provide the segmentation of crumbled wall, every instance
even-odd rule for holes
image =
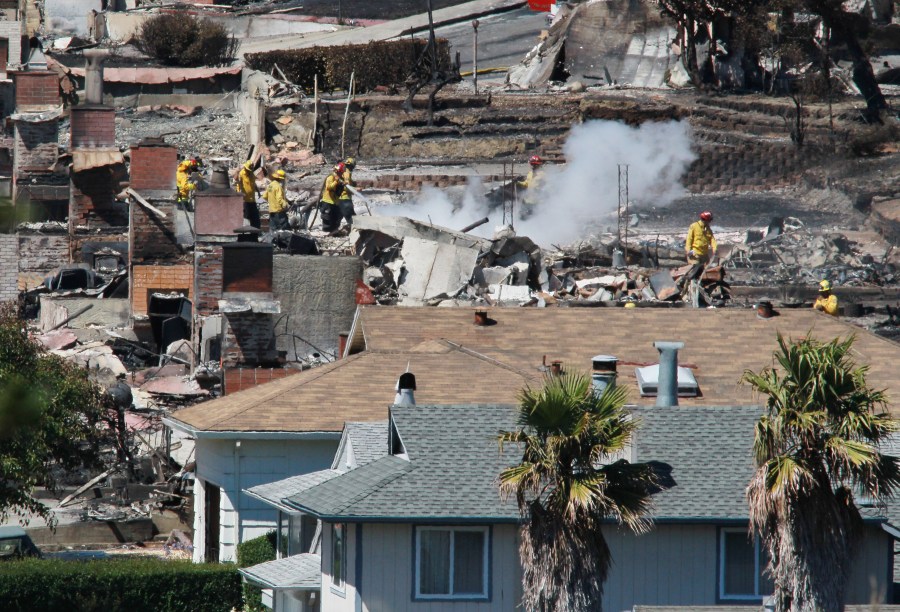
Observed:
[[[22,39],[21,22],[17,21],[0,21],[0,38],[6,38],[8,41],[8,65],[18,65],[21,61],[21,43]],[[5,67],[0,67],[0,71],[5,72]]]
[[[70,227],[86,226],[92,229],[114,227],[125,227],[129,221],[129,203],[115,200],[115,195],[119,190],[120,183],[125,177],[124,165],[95,168],[71,174],[71,183],[69,218]]]
[[[276,255],[274,259],[273,282],[273,297],[281,302],[282,315],[276,328],[278,350],[286,351],[288,361],[294,361],[320,351],[336,354],[339,341],[339,333],[350,329],[356,309],[355,293],[356,281],[362,275],[362,264],[358,257],[335,257]]]
[[[175,214],[182,214],[176,208],[174,201],[162,201],[154,199],[150,201],[153,206],[163,212],[167,216],[161,217],[134,201],[130,206],[130,222],[129,222],[131,258],[133,262],[155,261],[160,262],[166,261],[170,262],[181,259],[185,256],[187,252],[184,246],[180,245],[175,232]]]
[[[18,293],[17,285],[18,269],[18,237],[13,234],[0,234],[0,301],[15,300]]]
[[[195,303],[195,311],[197,315],[208,316],[218,311],[218,302],[222,294],[222,266],[223,248],[221,244],[205,244],[197,243],[194,249],[194,270],[196,285],[195,291],[197,296]]]
[[[20,272],[39,272],[48,274],[57,268],[69,263],[69,248],[70,240],[68,234],[29,234],[19,233],[18,238],[18,251],[19,263],[18,268]]]
[[[58,123],[55,119],[50,121],[34,122],[15,121],[15,138],[14,142],[15,160],[15,171],[17,175],[23,171],[31,170],[48,171],[56,164],[59,151],[58,146]]]

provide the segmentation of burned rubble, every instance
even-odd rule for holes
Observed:
[[[240,65],[175,68],[147,61],[116,36],[159,8],[143,2],[139,10],[96,12],[94,41],[64,35],[11,74],[8,132],[0,142],[0,165],[15,209],[0,235],[0,299],[17,299],[34,337],[46,350],[86,369],[117,409],[116,444],[106,449],[107,471],[68,475],[67,496],[55,508],[62,524],[113,524],[137,541],[163,536],[170,551],[190,549],[194,441],[165,427],[162,419],[186,407],[339,360],[357,306],[633,308],[811,307],[819,280],[835,283],[845,315],[882,335],[900,338],[896,212],[896,168],[868,166],[873,160],[840,159],[823,171],[829,152],[811,142],[801,151],[784,133],[787,102],[748,96],[736,100],[614,83],[610,75],[588,77],[588,88],[555,81],[556,59],[587,71],[582,51],[564,56],[568,25],[557,25],[505,82],[481,95],[466,82],[406,98],[402,83],[379,83],[369,91],[326,90],[298,85],[274,66],[267,74]],[[566,143],[573,126],[602,120],[636,125],[680,120],[691,124],[692,145],[681,160],[683,192],[676,201],[624,197],[625,211],[589,210],[578,239],[558,242],[514,227],[512,211],[532,205],[521,185],[530,155],[539,154],[550,167],[575,163]],[[721,247],[694,290],[678,285],[686,273],[684,232],[701,208],[735,209],[738,192],[777,191],[786,211],[713,226]],[[847,176],[858,164],[861,184],[875,175],[878,190],[834,214],[833,223],[815,222],[787,207],[792,183],[830,190],[835,175],[856,189]],[[352,227],[324,232],[318,208],[323,182],[334,164],[352,155],[360,159]],[[234,178],[246,161],[261,192],[279,169],[286,172],[289,229],[271,230],[268,206],[260,196],[252,204],[262,219],[252,228]],[[417,199],[430,188],[453,202],[450,218],[435,222]],[[178,196],[176,175],[179,163],[194,157],[205,163],[190,177],[197,187],[189,199]],[[226,21],[239,16],[250,32],[254,17],[227,7],[194,8]],[[334,24],[288,19],[283,26],[318,33],[339,29]],[[474,214],[460,203],[472,186],[490,210]],[[855,107],[847,101],[835,105],[838,126],[851,124]],[[811,135],[823,134],[827,121],[821,109],[810,120]],[[691,210],[689,223],[673,220],[678,208]],[[578,13],[612,9],[585,2]],[[620,160],[601,159],[611,177]],[[831,129],[829,143],[853,135]],[[653,31],[666,33],[653,13]],[[877,154],[897,155],[882,143]]]

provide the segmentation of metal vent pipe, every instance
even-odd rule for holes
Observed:
[[[415,376],[409,372],[404,372],[398,379],[396,390],[397,391],[394,402],[394,406],[409,407],[413,407],[416,405],[414,396],[414,392],[416,388],[416,383]]]
[[[658,341],[653,343],[659,352],[659,365],[657,399],[655,403],[656,407],[672,407],[678,405],[678,382],[677,378],[678,362],[678,351],[684,347],[684,342],[670,341]]]

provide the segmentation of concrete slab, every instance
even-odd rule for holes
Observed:
[[[67,327],[74,328],[83,328],[93,325],[108,327],[123,327],[128,324],[130,316],[130,306],[128,298],[114,298],[104,299],[77,297],[57,297],[50,295],[41,295],[40,300],[40,329],[45,332],[58,325],[68,317],[86,306],[92,306],[89,310],[67,323]]]
[[[405,273],[399,287],[399,304],[405,306],[420,305],[424,302],[443,297],[453,297],[467,286],[471,278],[480,250],[465,246],[447,244],[411,237],[404,239],[400,255],[404,262]]]

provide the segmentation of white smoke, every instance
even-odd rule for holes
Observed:
[[[629,198],[632,203],[665,206],[686,192],[679,181],[696,155],[691,151],[691,132],[687,121],[652,123],[644,123],[637,127],[611,121],[592,121],[573,127],[563,149],[567,164],[557,166],[544,165],[542,185],[528,199],[533,201],[531,207],[521,202],[522,189],[516,213],[515,230],[518,235],[527,236],[544,247],[571,242],[585,235],[591,225],[616,223],[610,215],[618,207],[618,164],[627,164],[629,175]],[[455,203],[443,192],[427,187],[414,202],[380,210],[382,214],[403,215],[455,229],[486,216],[491,222],[472,232],[487,237],[502,221],[502,209],[490,209],[484,188],[476,176],[469,181],[461,202]]]

